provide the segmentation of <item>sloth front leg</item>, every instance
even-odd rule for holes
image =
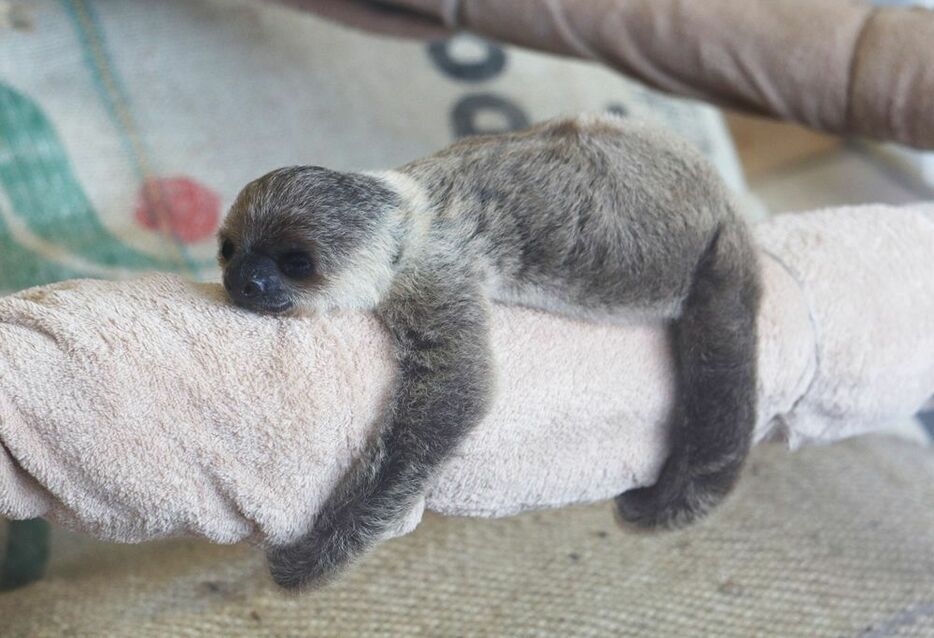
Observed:
[[[373,440],[321,509],[310,531],[290,545],[270,549],[267,555],[273,579],[284,588],[295,589],[324,584],[396,526],[410,512],[440,464],[447,459],[469,431],[480,422],[488,410],[493,383],[489,338],[487,302],[472,271],[438,257],[423,262],[397,275],[389,294],[377,311],[393,337],[399,373],[392,396]]]

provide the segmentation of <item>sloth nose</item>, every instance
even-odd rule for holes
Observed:
[[[260,255],[246,255],[240,260],[231,263],[225,271],[224,280],[224,285],[234,302],[247,307],[252,307],[264,304],[280,297],[283,293],[282,285],[275,262],[270,258]]]
[[[268,278],[262,277],[254,277],[245,282],[241,291],[244,298],[253,298],[262,295],[267,289],[269,285]]]

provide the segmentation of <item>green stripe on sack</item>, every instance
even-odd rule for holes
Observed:
[[[82,0],[61,0],[72,23],[82,47],[85,64],[99,96],[109,115],[127,155],[139,179],[143,181],[156,176],[154,163],[135,118],[127,92],[108,49],[106,35],[92,3]],[[184,243],[167,231],[164,236],[171,244],[177,256],[173,269],[187,272],[194,275],[207,264],[195,262]]]
[[[23,586],[39,580],[45,572],[49,556],[49,525],[44,519],[23,520],[10,522],[5,556],[0,563],[0,592]]]
[[[178,264],[175,260],[153,257],[127,246],[103,226],[75,175],[64,148],[53,126],[33,101],[9,87],[0,84],[0,184],[15,214],[36,237],[91,262],[114,267],[119,266],[137,270],[177,270]],[[44,281],[31,281],[26,285],[35,285]]]

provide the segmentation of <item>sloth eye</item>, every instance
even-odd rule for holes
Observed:
[[[305,278],[313,274],[314,270],[313,264],[310,257],[306,252],[296,251],[281,255],[278,261],[280,271],[288,277],[295,279]]]
[[[230,260],[235,252],[235,246],[229,239],[225,239],[222,243],[221,248],[221,255],[224,260]]]

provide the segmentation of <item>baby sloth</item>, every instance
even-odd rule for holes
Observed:
[[[651,317],[672,322],[679,397],[670,421],[670,454],[655,484],[616,497],[619,517],[641,527],[681,526],[704,514],[730,492],[748,451],[756,412],[756,319],[760,287],[756,256],[747,227],[732,207],[724,185],[707,161],[685,144],[653,129],[605,115],[548,121],[518,133],[467,138],[434,155],[386,172],[344,173],[311,166],[278,169],[248,184],[236,199],[219,235],[225,287],[236,304],[262,313],[278,313],[353,308],[375,310],[394,340],[399,375],[367,450],[326,501],[310,530],[294,543],[268,551],[274,581],[289,589],[322,584],[396,527],[422,495],[438,467],[488,412],[493,384],[489,329],[489,301],[520,304],[567,316],[606,321]]]

